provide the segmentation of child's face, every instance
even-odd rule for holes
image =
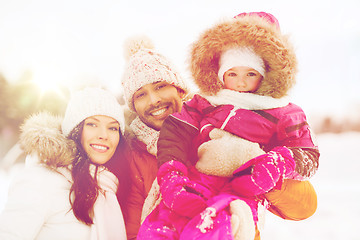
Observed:
[[[241,66],[237,66],[230,69],[224,73],[224,88],[240,92],[255,92],[258,88],[263,78],[261,74],[257,71],[252,68],[248,67]]]

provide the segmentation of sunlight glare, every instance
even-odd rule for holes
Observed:
[[[57,70],[47,67],[43,67],[45,68],[35,68],[33,71],[32,81],[36,84],[43,94],[50,91],[58,92],[60,86],[64,85],[65,74],[60,74]]]

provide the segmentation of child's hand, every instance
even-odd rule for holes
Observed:
[[[190,180],[187,176],[187,169],[185,165],[177,161],[171,161],[164,164],[159,168],[158,176],[158,181],[160,186],[160,190],[164,204],[169,208],[180,215],[192,218],[193,217],[205,209],[207,205],[201,193],[201,186],[198,185]]]
[[[289,149],[285,147],[276,147],[271,151],[265,154],[255,158],[251,160],[247,163],[242,166],[233,173],[235,178],[231,183],[233,190],[240,195],[245,196],[254,196],[266,193],[275,187],[278,183],[281,184],[283,178],[285,178],[289,175],[291,175],[295,168],[295,162]]]

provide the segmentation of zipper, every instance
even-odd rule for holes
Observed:
[[[224,129],[231,117],[235,116],[236,114],[236,110],[238,109],[235,109],[235,106],[230,112],[222,125],[220,129]]]

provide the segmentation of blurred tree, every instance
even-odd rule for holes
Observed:
[[[0,74],[0,132],[6,126],[9,121],[8,117],[9,101],[9,85],[5,78]]]
[[[63,115],[69,98],[70,92],[66,87],[60,86],[55,90],[43,92],[32,80],[31,72],[25,72],[19,81],[14,83],[8,83],[0,74],[0,144],[1,142],[0,151],[0,160],[5,153],[17,142],[20,132],[20,126],[26,118],[27,118],[32,114],[42,111],[46,111],[56,115]]]
[[[42,111],[47,111],[56,115],[63,115],[65,110],[66,105],[70,94],[68,89],[64,86],[60,86],[55,90],[44,92],[31,80],[31,72],[25,72],[19,81],[8,86],[7,107],[8,105],[6,114],[8,119],[7,124],[17,131],[18,131],[19,127],[23,122],[27,118],[32,114]]]

